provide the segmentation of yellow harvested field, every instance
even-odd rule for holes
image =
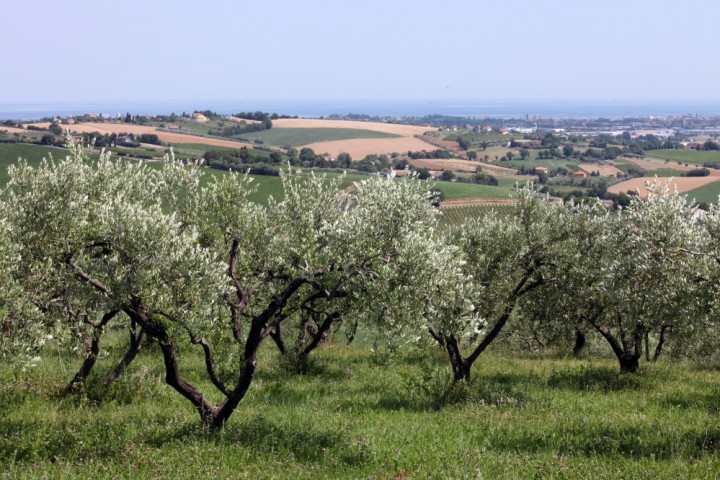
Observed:
[[[399,137],[397,138],[371,139],[352,139],[323,142],[319,142],[302,146],[311,148],[317,153],[327,153],[333,156],[337,156],[341,152],[346,152],[350,154],[354,160],[359,160],[370,154],[387,154],[395,152],[402,153],[409,151],[417,151],[433,149],[433,146],[415,137]]]
[[[672,185],[681,193],[694,189],[713,182],[720,181],[720,178],[716,176],[708,176],[704,177],[680,177],[672,178]],[[651,177],[640,177],[632,179],[613,185],[608,188],[608,192],[615,193],[626,192],[629,190],[639,190],[642,198],[647,197],[647,191],[645,185],[646,182],[654,181]],[[660,182],[670,180],[671,177],[657,177]]]
[[[340,120],[318,119],[278,119],[273,121],[273,128],[340,128],[368,130],[394,134],[411,137],[415,135],[420,135],[435,128],[430,127],[387,123]]]
[[[614,166],[612,165],[602,164],[584,163],[577,166],[588,173],[596,171],[602,176],[611,176],[615,177],[618,173],[622,174],[623,172]]]
[[[27,130],[20,128],[5,126],[0,126],[0,132],[5,131],[8,133],[28,133],[28,130]]]
[[[88,122],[71,125],[63,125],[62,128],[69,128],[71,132],[78,133],[88,133],[97,132],[105,134],[120,133],[131,133],[136,135],[143,134],[156,134],[161,141],[173,143],[184,143],[203,144],[213,146],[221,146],[233,148],[240,148],[243,146],[252,147],[250,143],[212,138],[172,132],[158,131],[155,127],[120,123],[100,122]],[[35,125],[46,129],[50,123],[36,123]]]

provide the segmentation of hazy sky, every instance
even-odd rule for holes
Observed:
[[[720,100],[719,0],[555,0],[475,1],[313,0],[197,1],[175,0],[0,0],[1,63],[0,102],[64,100],[162,100],[328,98],[456,98],[511,99],[515,98],[707,100]]]

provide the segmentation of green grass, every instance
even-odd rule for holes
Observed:
[[[527,169],[531,169],[540,166],[550,169],[556,169],[560,167],[566,168],[572,172],[580,169],[577,161],[566,159],[536,159],[520,160],[517,157],[511,161],[492,162],[496,164],[496,165],[508,168],[514,168],[519,169],[522,165]]]
[[[444,193],[446,199],[473,197],[493,197],[508,198],[512,192],[512,186],[514,186],[514,181],[512,185],[494,186],[453,182],[435,181],[433,186]]]
[[[720,195],[720,181],[710,183],[684,193],[690,201],[694,199],[695,202],[714,203],[718,204],[718,199]]]
[[[220,146],[217,146],[199,143],[170,143],[169,146],[172,147],[175,153],[179,153],[193,155],[199,158],[206,152],[210,150],[223,151],[236,150],[236,148]]]
[[[296,147],[313,143],[329,141],[355,139],[390,138],[397,138],[401,137],[400,135],[361,129],[339,128],[273,128],[273,129],[262,131],[243,134],[239,136],[250,141],[261,140],[265,144],[275,146],[281,146],[288,145]]]
[[[716,478],[720,469],[720,371],[684,365],[644,365],[638,375],[619,375],[613,361],[549,359],[486,352],[473,367],[473,380],[469,386],[452,389],[447,403],[439,400],[447,390],[449,374],[442,351],[431,347],[424,351],[406,349],[387,357],[371,353],[367,344],[348,346],[325,344],[314,354],[309,374],[293,374],[283,367],[269,341],[260,354],[259,370],[249,392],[222,433],[204,431],[198,427],[198,416],[189,403],[164,383],[162,363],[157,346],[147,347],[116,386],[103,393],[93,385],[85,397],[66,398],[56,395],[70,375],[62,373],[57,354],[49,353],[40,366],[25,374],[0,365],[0,446],[1,478],[190,478],[395,479],[557,478],[580,479],[637,478]],[[202,358],[183,349],[183,375],[209,392],[213,386],[201,380]],[[121,354],[120,343],[106,340],[110,355],[101,359],[97,372],[102,375]],[[62,367],[69,371],[78,366],[78,358],[62,357]]]
[[[64,158],[68,153],[66,149],[27,144],[0,143],[0,185],[5,185],[9,179],[7,172],[8,166],[17,163],[18,158],[26,159],[30,165],[38,165],[42,159],[51,156],[56,159]]]
[[[441,209],[442,213],[439,222],[442,227],[460,225],[471,218],[481,218],[486,216],[493,212],[501,216],[512,211],[513,206],[510,204],[507,205],[503,204],[496,205],[488,204],[469,204],[460,206],[444,207]]]
[[[685,163],[696,163],[700,164],[707,163],[720,163],[720,151],[701,151],[690,149],[685,150],[652,150],[644,152],[648,156],[666,159],[677,162],[678,161]],[[669,168],[673,168],[670,165]]]

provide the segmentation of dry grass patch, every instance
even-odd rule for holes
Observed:
[[[582,163],[577,166],[588,173],[596,171],[602,176],[610,176],[614,177],[618,174],[624,174],[621,170],[616,167],[612,165],[587,163]]]

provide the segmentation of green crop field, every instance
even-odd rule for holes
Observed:
[[[549,169],[555,169],[559,167],[564,167],[571,171],[580,170],[577,161],[570,159],[536,159],[520,160],[518,155],[511,161],[492,162],[496,164],[496,165],[508,168],[514,168],[519,169],[522,165],[527,169],[531,169],[538,166],[545,167]]]
[[[720,195],[720,181],[710,183],[684,193],[687,197],[689,201],[694,199],[695,202],[712,203],[718,203],[718,199]]]
[[[234,150],[236,148],[220,146],[215,146],[199,143],[170,143],[169,146],[173,148],[173,152],[191,155],[198,157],[202,157],[204,153],[210,150],[221,151],[227,151]]]
[[[510,214],[513,210],[514,206],[511,204],[470,204],[466,205],[441,207],[440,225],[444,227],[447,226],[459,225],[471,218],[481,218],[493,213],[499,216]]]
[[[60,148],[42,146],[27,144],[0,143],[0,185],[4,185],[8,182],[7,167],[16,163],[19,157],[27,160],[29,164],[39,164],[42,159],[51,156],[56,159],[64,158],[67,154],[67,150]]]
[[[321,345],[305,374],[294,374],[268,341],[260,353],[258,372],[248,394],[221,433],[200,429],[197,414],[189,403],[164,383],[164,371],[158,345],[148,345],[115,385],[104,391],[99,377],[78,397],[58,396],[70,373],[80,364],[77,356],[48,354],[38,366],[25,372],[0,364],[0,463],[0,478],[89,478],[416,479],[503,479],[716,478],[720,467],[720,370],[684,364],[644,364],[639,374],[618,374],[616,362],[603,359],[576,360],[535,357],[489,351],[474,368],[470,385],[448,391],[449,374],[443,350],[428,345],[425,352],[410,347],[391,354],[372,353],[368,342],[344,346],[338,342]],[[118,334],[106,339],[96,370],[100,377],[125,350]],[[201,379],[202,353],[193,356],[186,355],[183,367],[193,382],[208,392],[214,387]]]
[[[433,187],[444,193],[446,199],[473,197],[491,197],[508,198],[512,192],[512,186],[508,185],[504,186],[494,186],[454,182],[434,181]]]
[[[696,163],[700,164],[707,163],[720,163],[720,151],[701,151],[689,149],[685,150],[652,150],[644,152],[647,156],[661,158],[677,162],[678,161],[685,163]]]
[[[238,136],[251,141],[260,140],[265,144],[275,146],[282,146],[287,145],[296,147],[313,143],[329,141],[355,139],[390,138],[398,138],[402,136],[393,134],[368,130],[343,128],[273,128],[268,130],[243,134]]]

